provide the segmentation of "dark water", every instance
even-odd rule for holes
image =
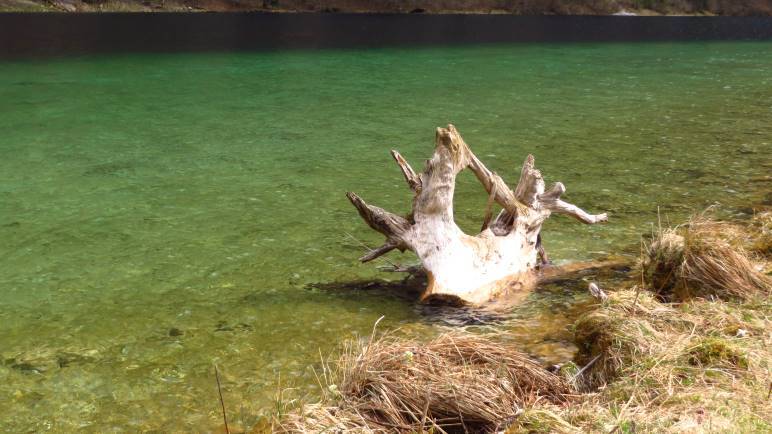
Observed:
[[[149,14],[54,14],[0,14],[0,58],[99,53],[301,49],[320,48],[368,48],[398,46],[410,47],[440,45],[527,42],[599,42],[743,40],[764,40],[772,38],[772,17],[658,17],[459,15],[323,14],[274,14],[252,13],[186,14],[174,13]]]

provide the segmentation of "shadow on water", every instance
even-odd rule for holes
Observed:
[[[461,327],[504,328],[526,318],[543,317],[552,324],[543,324],[543,329],[555,329],[554,317],[559,318],[557,329],[563,329],[571,324],[594,301],[586,294],[589,282],[599,282],[603,287],[616,288],[629,281],[632,268],[628,262],[617,260],[587,262],[551,267],[542,271],[538,284],[533,290],[517,293],[506,299],[480,306],[448,304],[437,300],[427,303],[419,303],[418,299],[427,282],[423,274],[410,275],[400,280],[371,279],[309,284],[306,288],[318,290],[348,298],[366,292],[369,297],[397,299],[412,306],[418,317],[427,323],[450,327]]]

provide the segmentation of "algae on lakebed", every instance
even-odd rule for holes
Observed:
[[[622,250],[637,258],[640,233],[648,232],[658,212],[676,222],[718,199],[738,216],[771,166],[772,44],[771,43],[547,44],[407,49],[305,51],[262,53],[144,54],[0,63],[0,357],[0,425],[0,431],[46,430],[214,430],[221,425],[212,364],[218,363],[230,412],[246,426],[270,410],[279,377],[311,392],[317,384],[309,367],[348,336],[367,334],[378,317],[385,315],[381,328],[401,326],[418,336],[431,335],[454,322],[432,322],[414,305],[384,293],[305,290],[306,283],[362,279],[377,275],[373,267],[356,262],[363,250],[346,232],[372,246],[382,240],[363,225],[342,194],[352,188],[387,209],[401,210],[410,196],[385,152],[394,146],[415,165],[432,147],[431,127],[454,122],[495,172],[515,176],[527,152],[534,154],[549,182],[560,180],[570,187],[566,197],[594,212],[609,211],[612,221],[602,227],[586,227],[558,216],[546,223],[543,241],[552,258],[562,263],[591,259]],[[587,296],[555,284],[499,325],[529,352],[551,361],[571,355],[569,323]],[[467,231],[478,230],[486,199],[474,179],[461,175],[456,192],[456,218]],[[557,338],[529,332],[552,328]]]

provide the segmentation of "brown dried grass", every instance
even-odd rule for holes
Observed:
[[[769,248],[765,239],[772,225],[770,213],[763,213],[753,219],[753,224],[744,226],[712,220],[704,214],[693,217],[687,224],[671,229],[660,230],[654,240],[648,245],[641,265],[649,288],[665,301],[681,301],[696,297],[716,297],[726,299],[730,298],[745,300],[760,296],[769,296],[772,286],[772,279],[761,272],[765,267],[762,255]]]
[[[574,361],[585,368],[577,378],[576,387],[584,393],[572,401],[570,406],[557,407],[546,403],[527,408],[506,433],[563,432],[771,432],[772,408],[768,404],[770,347],[770,279],[762,270],[769,269],[768,240],[772,217],[769,213],[760,213],[744,224],[717,222],[700,215],[678,228],[661,230],[649,246],[643,264],[647,285],[609,293],[609,298],[575,322],[575,341],[580,350]]]
[[[675,330],[681,330],[693,324],[690,319],[679,314],[669,305],[658,302],[652,294],[642,291],[629,290],[610,294],[610,298],[598,309],[589,312],[579,318],[574,324],[575,334],[575,342],[580,349],[576,357],[577,364],[585,366],[593,362],[582,375],[577,385],[580,390],[587,391],[593,390],[613,380],[634,360],[665,352],[667,346],[672,345],[667,338],[668,334],[672,336]]]
[[[494,337],[456,331],[443,334],[427,343],[388,335],[367,342],[353,341],[348,343],[333,370],[325,372],[327,394],[322,403],[306,406],[286,416],[280,424],[283,432],[317,432],[328,429],[350,432],[421,432],[432,429],[436,432],[490,432],[507,426],[527,406],[541,401],[563,404],[570,389],[563,378],[548,371],[515,348],[512,344]]]
[[[748,247],[750,251],[754,252],[768,259],[772,258],[772,211],[760,211],[753,216],[748,227],[749,237]]]
[[[545,402],[527,408],[506,433],[659,432],[741,432],[756,433],[769,432],[772,409],[768,404],[770,345],[770,305],[768,299],[749,301],[715,301],[699,298],[679,303],[662,303],[651,293],[634,288],[609,293],[609,298],[576,322],[575,339],[580,351],[575,360],[579,366],[588,366],[577,379],[577,387],[582,392],[567,406],[556,406]]]

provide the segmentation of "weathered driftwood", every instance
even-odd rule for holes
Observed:
[[[386,236],[385,243],[359,259],[365,263],[395,249],[415,251],[428,277],[428,285],[421,298],[453,298],[472,303],[483,303],[511,290],[520,288],[529,281],[540,257],[546,258],[538,241],[542,223],[554,212],[569,215],[584,223],[591,224],[608,220],[606,214],[592,215],[575,206],[560,199],[566,188],[559,181],[546,193],[542,175],[534,166],[534,158],[530,155],[525,159],[518,184],[513,191],[497,173],[492,172],[474,155],[452,124],[446,128],[437,128],[435,150],[423,173],[417,174],[397,151],[391,152],[414,195],[412,211],[407,217],[402,217],[367,203],[354,193],[347,193],[348,198],[371,228]],[[465,168],[470,169],[483,186],[489,196],[481,232],[475,236],[466,235],[453,220],[453,199],[456,175]],[[494,201],[503,208],[496,218],[492,218],[492,209]]]

